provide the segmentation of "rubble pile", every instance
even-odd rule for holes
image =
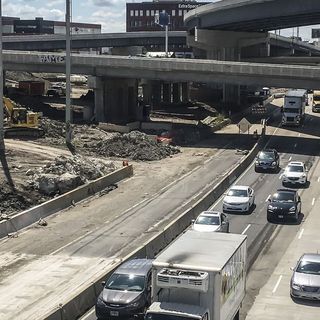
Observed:
[[[178,148],[168,145],[164,145],[159,143],[154,139],[147,135],[138,131],[134,131],[124,134],[117,134],[111,138],[106,141],[100,141],[95,145],[91,145],[91,147],[94,147],[99,155],[111,157],[129,158],[135,160],[150,161],[159,160],[180,152]]]
[[[87,182],[88,181],[97,179],[115,170],[115,166],[113,162],[104,162],[94,159],[89,159],[78,156],[67,157],[63,156],[58,156],[53,162],[49,163],[45,166],[40,168],[39,172],[28,172],[27,174],[32,177],[28,184],[33,188],[47,195],[62,194],[67,192]]]

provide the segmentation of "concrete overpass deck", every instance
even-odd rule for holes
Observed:
[[[223,0],[196,8],[185,15],[185,23],[190,30],[196,27],[206,29],[233,31],[262,32],[292,27],[316,24],[320,22],[320,2],[317,0],[291,0],[289,6],[287,0]]]
[[[233,84],[254,85],[265,85],[278,87],[307,88],[314,88],[318,87],[320,76],[320,68],[312,66],[285,65],[208,60],[161,58],[125,57],[121,56],[97,56],[78,54],[72,56],[72,72],[76,74],[83,74],[101,77],[109,77],[139,79],[141,78],[148,79],[168,81],[197,82],[221,82]],[[64,55],[52,53],[16,52],[5,51],[3,56],[4,70],[38,72],[42,72],[65,73]]]

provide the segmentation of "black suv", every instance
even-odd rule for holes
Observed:
[[[264,149],[258,153],[255,163],[255,171],[257,172],[261,170],[269,170],[276,171],[279,169],[280,161],[279,155],[277,151],[273,149]]]
[[[276,220],[281,220],[290,219],[297,223],[299,216],[301,212],[301,199],[296,190],[284,189],[278,189],[276,193],[275,193],[268,199],[269,203],[267,210],[267,220],[270,222]]]

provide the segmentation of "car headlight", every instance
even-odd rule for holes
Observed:
[[[254,163],[258,165],[261,163],[258,161],[258,160]]]
[[[272,205],[268,205],[268,210],[273,211],[274,209],[274,208]]]
[[[295,283],[292,283],[292,288],[295,290],[301,290],[301,286]]]
[[[130,303],[129,302],[129,307],[131,307],[135,308],[139,307],[140,303],[140,300],[135,300],[137,301],[134,301]]]
[[[295,211],[296,207],[295,209],[295,206],[293,206],[288,210],[291,212]]]
[[[300,177],[305,178],[306,178],[306,174],[304,174]]]
[[[276,162],[272,162],[272,165],[275,166],[276,164]]]
[[[99,295],[97,299],[97,305],[100,306],[105,306],[105,303],[101,296]]]

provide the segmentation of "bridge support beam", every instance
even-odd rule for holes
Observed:
[[[184,82],[181,84],[182,102],[189,102],[190,98],[190,89],[189,84],[188,82]]]
[[[180,92],[181,84],[179,83],[173,83],[172,86],[172,99],[173,103],[177,103],[176,104],[180,102],[181,100],[181,96]]]
[[[171,103],[171,83],[164,83],[162,84],[163,92],[162,91],[163,96],[162,98],[164,103]]]
[[[158,108],[160,107],[161,99],[161,81],[153,81],[152,84],[152,107],[154,108]]]
[[[134,79],[111,78],[95,77],[91,77],[89,81],[89,87],[94,89],[95,101],[95,108],[94,112],[96,121],[102,122],[125,123],[139,119],[142,117],[142,113],[138,105],[138,81]]]

